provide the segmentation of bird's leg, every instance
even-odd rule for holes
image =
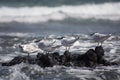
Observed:
[[[44,51],[44,54],[47,54],[47,51]]]
[[[101,47],[103,43],[104,42],[101,42]]]
[[[45,52],[47,51],[43,51],[43,54],[47,53]]]
[[[28,54],[28,59],[30,56],[28,52]]]
[[[67,52],[67,48],[66,46],[66,50]]]
[[[27,52],[28,56],[26,58],[25,62],[28,63],[29,63],[30,54],[28,53]]]
[[[68,52],[70,49],[70,45],[68,48]]]
[[[50,53],[46,51],[46,54]]]
[[[99,41],[97,45],[98,47],[99,45]]]

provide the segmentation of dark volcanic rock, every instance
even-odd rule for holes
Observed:
[[[85,54],[79,55],[76,59],[76,65],[78,66],[82,66],[91,67],[96,65],[97,63],[97,56],[94,50],[93,49],[89,49]]]
[[[104,54],[105,56],[104,52],[105,52],[102,46],[97,46],[95,49],[96,55],[97,53],[97,59],[98,57],[97,62],[97,64],[101,64],[105,66],[112,65],[118,65],[118,63],[116,62],[110,62],[104,59]]]
[[[37,58],[37,64],[41,66],[42,67],[52,67],[53,65],[52,59],[52,55],[50,54],[44,54],[38,53]]]
[[[102,46],[97,46],[95,49],[96,55],[97,53],[97,59],[98,57],[97,62],[98,64],[109,65],[110,65],[110,62],[106,61],[103,57],[104,57],[104,50]]]
[[[71,66],[73,66],[72,56],[70,52],[69,51],[65,51],[63,55],[60,56],[60,65]]]
[[[11,66],[16,64],[20,64],[21,62],[25,62],[26,58],[24,57],[18,56],[16,57],[9,62],[7,63],[2,63],[2,66]]]
[[[2,66],[10,66],[18,64],[22,63],[20,62],[32,64],[36,64],[42,67],[51,67],[55,65],[59,65],[70,66],[74,66],[85,67],[83,66],[88,67],[95,67],[95,66],[100,64],[101,66],[101,64],[105,66],[110,65],[118,65],[118,63],[114,62],[110,62],[104,59],[104,50],[102,46],[98,46],[94,49],[96,50],[90,49],[86,52],[87,53],[81,55],[79,54],[72,54],[68,51],[65,51],[63,55],[59,55],[59,53],[58,52],[50,53],[52,54],[47,53],[49,54],[38,53],[36,57],[35,58],[28,56],[23,56],[25,57],[18,56],[13,59],[10,61],[6,63],[2,63]]]

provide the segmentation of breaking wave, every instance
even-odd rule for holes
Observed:
[[[109,3],[93,4],[73,5],[75,6],[70,5],[64,6],[65,5],[54,7],[41,6],[23,7],[11,7],[1,6],[0,9],[0,23],[5,22],[20,22],[35,23],[40,22],[57,21],[61,21],[65,19],[70,18],[80,20],[93,19],[98,20],[102,20],[119,21],[120,19],[120,2],[116,3],[109,2]]]

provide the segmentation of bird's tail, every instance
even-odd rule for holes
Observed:
[[[52,46],[56,41],[57,40],[53,41],[50,45],[49,43],[49,46]]]

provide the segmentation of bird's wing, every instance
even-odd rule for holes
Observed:
[[[39,51],[41,51],[35,43],[31,43],[29,44],[25,44],[21,45],[21,47],[23,51],[23,52],[32,53]]]

